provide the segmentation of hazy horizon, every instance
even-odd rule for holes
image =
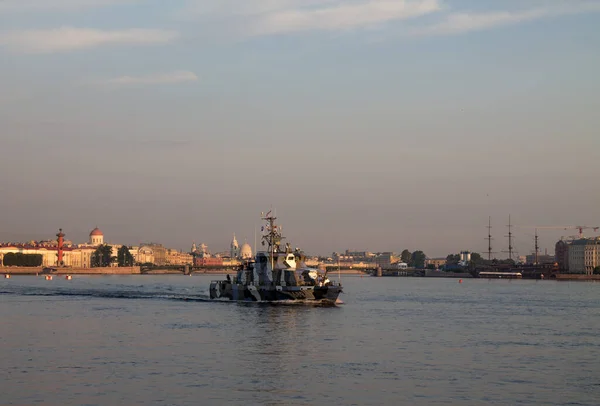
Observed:
[[[206,244],[212,252],[227,250],[234,232],[239,242],[254,245],[254,230],[260,227],[260,212],[275,208],[289,243],[312,254],[328,255],[345,249],[376,251],[422,250],[431,258],[467,250],[486,253],[488,216],[492,217],[493,252],[505,257],[508,215],[515,226],[515,248],[521,256],[532,252],[534,226],[599,226],[598,205],[600,79],[600,1],[545,0],[489,2],[470,0],[294,0],[245,2],[233,0],[5,0],[0,3],[0,168],[1,211],[0,242],[52,238],[60,227],[74,243],[86,242],[91,229],[98,225],[108,242],[129,245],[152,241],[187,251],[193,242]],[[539,229],[540,247],[551,252],[560,236],[578,235],[575,229]],[[591,230],[584,230],[586,237],[599,235]]]

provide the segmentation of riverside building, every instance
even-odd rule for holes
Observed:
[[[581,239],[575,240],[568,245],[568,268],[570,273],[579,273],[588,275],[592,275],[596,267],[600,267],[600,237],[590,239]]]

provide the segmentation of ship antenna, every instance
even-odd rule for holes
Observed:
[[[277,234],[276,224],[274,223],[276,218],[272,213],[272,208],[267,214],[262,216],[263,220],[267,221],[267,234],[263,236],[263,244],[265,240],[269,246],[269,251],[271,258],[271,268],[273,272],[274,266],[274,260],[275,248],[276,244],[281,240],[281,236]]]

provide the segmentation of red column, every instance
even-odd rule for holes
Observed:
[[[65,234],[62,231],[62,229],[59,229],[59,233],[55,235],[58,237],[57,243],[58,241],[58,250],[57,255],[58,257],[57,262],[58,266],[62,266],[63,264],[63,247]]]

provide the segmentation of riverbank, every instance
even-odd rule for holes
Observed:
[[[72,268],[68,267],[62,268],[52,268],[52,271],[44,271],[50,268],[38,267],[0,267],[0,274],[9,275],[35,275],[40,274],[73,275],[132,275],[141,274],[140,268],[138,265],[133,267],[110,267],[88,268]]]
[[[556,274],[554,279],[558,281],[600,281],[600,275],[592,275],[572,274]]]
[[[148,275],[161,275],[184,274],[184,269],[161,268],[145,269],[142,271],[138,265],[133,267],[110,267],[88,268],[72,268],[68,267],[62,268],[52,268],[51,273],[46,270],[50,268],[38,267],[0,267],[0,274],[9,275],[34,275],[46,273],[62,275],[137,275],[141,274]],[[192,274],[214,274],[218,275],[235,274],[235,269],[219,267],[220,268],[207,268],[203,269],[195,268],[190,269]],[[330,275],[340,274],[345,275],[368,275],[363,270],[343,269],[342,270],[330,271],[327,273]]]

